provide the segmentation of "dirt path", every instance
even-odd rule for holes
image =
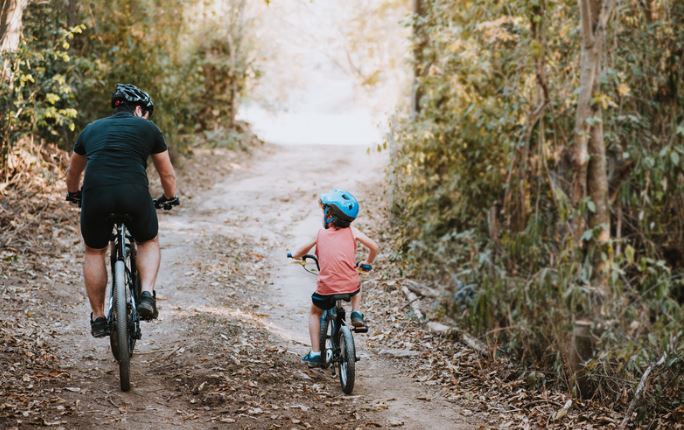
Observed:
[[[9,363],[21,360],[0,374],[6,399],[0,402],[0,427],[35,427],[94,428],[105,424],[115,428],[303,428],[315,427],[352,428],[402,427],[407,428],[467,428],[480,423],[471,416],[466,420],[454,402],[446,402],[436,388],[414,382],[409,366],[380,355],[366,343],[374,334],[374,311],[367,312],[372,333],[356,336],[360,358],[354,395],[343,396],[337,379],[319,369],[306,369],[298,359],[308,348],[306,317],[315,278],[287,261],[285,252],[312,236],[321,224],[316,195],[334,185],[357,191],[362,202],[382,187],[384,156],[366,154],[365,148],[328,146],[275,146],[261,152],[252,161],[234,165],[231,173],[203,192],[188,192],[181,210],[160,216],[163,258],[158,285],[160,320],[143,324],[143,339],[138,342],[132,364],[132,391],[124,394],[118,390],[118,370],[110,352],[108,339],[92,340],[86,318],[90,310],[83,292],[80,271],[81,254],[69,222],[54,229],[51,240],[73,250],[52,258],[19,258],[2,277],[4,299],[17,306],[4,310],[18,316],[20,331],[10,319],[0,321],[0,334],[10,341],[2,356]],[[358,225],[362,230],[372,226],[373,208],[365,207]],[[18,357],[31,348],[40,350],[40,360]],[[368,290],[369,303],[383,289]]]
[[[276,153],[254,165],[247,175],[236,180],[231,178],[215,188],[219,192],[199,208],[236,215],[245,220],[239,227],[270,246],[268,262],[272,273],[268,288],[263,290],[263,303],[257,310],[266,317],[268,330],[287,343],[289,348],[302,355],[307,351],[309,342],[306,326],[310,298],[316,278],[296,266],[289,264],[285,257],[286,251],[310,239],[321,226],[321,216],[316,197],[321,191],[336,186],[359,191],[359,198],[364,201],[364,190],[382,186],[384,175],[384,157],[377,154],[367,154],[365,148],[330,146],[289,146],[278,148]],[[407,428],[455,428],[466,422],[454,405],[438,399],[428,403],[417,399],[433,397],[412,382],[404,373],[377,355],[370,353],[365,346],[365,336],[357,335],[356,340],[362,360],[357,364],[359,372],[354,395],[363,402],[387,405],[387,410],[380,417],[383,425],[404,423]],[[329,383],[334,385],[335,381],[331,375]],[[371,326],[373,316],[369,315]]]

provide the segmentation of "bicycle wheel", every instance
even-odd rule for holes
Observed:
[[[334,322],[329,320],[327,311],[321,316],[320,327],[319,343],[321,354],[321,366],[324,370],[331,364],[333,353],[332,338]]]
[[[129,345],[128,318],[126,298],[125,269],[124,261],[116,261],[115,266],[113,287],[115,290],[113,295],[114,299],[114,308],[116,324],[115,323],[116,338],[120,376],[120,384],[122,391],[130,391],[130,358]]]
[[[342,389],[345,394],[351,394],[354,388],[355,376],[355,364],[356,360],[355,347],[353,336],[349,328],[346,325],[341,327],[339,334],[339,338],[338,343],[340,348],[339,367],[339,378]]]

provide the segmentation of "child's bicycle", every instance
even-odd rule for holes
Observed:
[[[341,386],[344,394],[351,394],[353,390],[355,381],[355,362],[361,360],[356,354],[354,339],[352,332],[361,333],[368,333],[368,327],[351,327],[345,322],[346,312],[341,302],[351,300],[352,294],[333,295],[336,305],[332,308],[323,312],[320,322],[321,367],[325,369],[331,367],[333,376],[338,373]],[[310,259],[315,262],[317,270],[321,270],[317,258],[313,255],[307,254],[302,257],[301,264],[308,273],[317,274],[315,270],[306,267],[306,260]],[[368,271],[371,267],[364,267],[364,271]],[[289,252],[287,258],[293,258]]]

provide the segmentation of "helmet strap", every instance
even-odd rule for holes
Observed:
[[[336,219],[334,215],[332,215],[330,207],[326,205],[324,205],[323,210],[323,224],[325,229],[329,228],[330,224],[334,223],[335,219]]]

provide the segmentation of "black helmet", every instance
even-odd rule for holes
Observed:
[[[118,107],[123,101],[131,105],[138,105],[151,116],[154,109],[154,105],[152,100],[148,93],[132,84],[127,84],[117,83],[115,90],[112,94],[111,101],[112,108]]]

